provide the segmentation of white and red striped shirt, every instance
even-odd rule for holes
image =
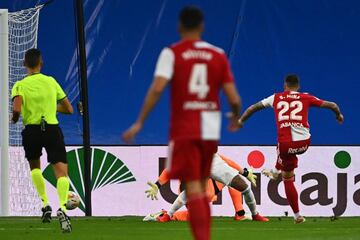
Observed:
[[[260,102],[266,107],[273,107],[275,115],[278,132],[278,142],[289,142],[305,140],[311,137],[308,120],[308,111],[311,106],[320,106],[323,102],[323,101],[310,94],[291,91],[287,91],[280,93],[276,93],[267,98],[264,99]]]
[[[174,44],[168,48],[164,48],[161,53],[158,60],[155,72],[155,77],[160,76],[170,80],[171,110],[170,140],[185,139],[219,140],[220,136],[221,117],[219,99],[219,93],[224,83],[233,82],[233,75],[230,69],[229,63],[223,50],[201,40],[197,41],[185,40]]]

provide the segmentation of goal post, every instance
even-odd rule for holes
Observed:
[[[0,158],[0,216],[37,216],[41,207],[41,202],[32,184],[29,169],[22,146],[22,139],[21,134],[23,127],[22,118],[15,124],[10,124],[10,119],[12,106],[11,95],[11,90],[14,84],[26,76],[26,70],[23,65],[23,61],[25,53],[28,49],[37,47],[39,12],[44,5],[40,5],[33,8],[26,9],[15,12],[9,12],[5,9],[0,9]]]
[[[0,115],[0,149],[1,153],[0,158],[0,164],[1,176],[0,180],[1,196],[1,203],[0,216],[8,216],[9,214],[9,149],[9,99],[8,94],[9,84],[8,80],[9,66],[9,55],[8,32],[8,9],[0,9]]]

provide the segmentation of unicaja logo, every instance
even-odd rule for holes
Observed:
[[[92,171],[91,176],[91,187],[92,191],[111,184],[119,184],[136,181],[136,180],[133,174],[121,160],[112,154],[101,149],[95,148],[91,148],[91,167]],[[68,165],[70,182],[70,190],[76,193],[80,198],[80,204],[79,208],[83,211],[85,210],[84,203],[85,196],[84,191],[85,191],[84,184],[84,170],[83,147],[78,149],[72,150],[67,152]],[[43,172],[43,175],[47,181],[55,187],[56,187],[56,179],[52,168],[49,164]]]
[[[331,207],[334,216],[341,216],[347,208],[348,200],[348,196],[352,195],[352,202],[360,207],[360,188],[352,193],[348,191],[350,184],[355,184],[360,181],[360,174],[356,175],[353,180],[349,178],[347,173],[338,173],[334,176],[327,173],[327,168],[322,172],[308,172],[300,176],[296,176],[297,185],[301,184],[302,186],[309,182],[312,183],[310,187],[305,188],[301,187],[302,190],[299,193],[300,202],[304,205],[309,206],[318,205]],[[267,194],[271,201],[277,205],[284,206],[289,205],[285,197],[281,196],[279,189],[279,185],[281,182],[281,178],[276,181],[269,181],[267,187]],[[339,169],[345,169],[349,167],[351,163],[351,155],[345,151],[338,151],[334,156],[333,163]],[[261,204],[262,190],[254,188],[254,193],[257,200],[257,204]],[[250,156],[250,153],[248,160],[249,164],[257,162],[256,166],[262,166],[261,161],[259,162],[258,157]],[[329,182],[329,178],[333,178],[330,180],[336,180],[336,186],[330,185]],[[260,184],[262,176],[258,172],[258,185],[264,187]],[[262,155],[261,152],[254,152],[255,155]],[[336,189],[336,193],[333,190],[331,194],[328,189]],[[299,165],[301,168],[301,161]]]
[[[336,152],[332,155],[332,159],[324,158],[322,154],[316,154],[308,153],[307,160],[303,161],[303,156],[299,156],[299,167],[296,171],[296,184],[298,187],[299,199],[303,206],[311,208],[311,212],[315,212],[320,215],[325,213],[329,215],[340,216],[344,214],[346,210],[353,211],[349,213],[355,215],[360,214],[360,181],[360,171],[355,172],[351,165],[352,160],[351,155],[348,151],[341,150]],[[271,163],[275,164],[275,159],[266,159],[264,154],[258,150],[250,151],[247,157],[247,164],[253,167],[254,171],[257,176],[257,187],[252,189],[255,196],[257,205],[281,210],[281,206],[289,206],[282,187],[281,178],[275,181],[271,181],[260,173],[264,166],[265,161]],[[176,198],[176,194],[172,192],[170,186],[165,186],[161,189],[161,193],[165,200],[171,202]],[[163,168],[165,158],[159,158],[159,173]],[[213,204],[222,204],[222,191],[218,196],[218,201]],[[316,164],[317,168],[311,166]]]

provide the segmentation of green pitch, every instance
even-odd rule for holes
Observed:
[[[48,224],[41,224],[39,218],[16,218],[0,218],[0,239],[9,240],[43,240],[55,240],[59,239],[84,240],[116,240],[120,239],[169,240],[178,240],[191,239],[187,223],[181,222],[160,223],[152,222],[142,222],[140,217],[103,218],[72,218],[73,232],[69,234],[62,234],[57,219]],[[229,218],[214,217],[212,227],[212,239],[216,240],[239,239],[259,240],[300,239],[332,240],[360,239],[360,218],[341,218],[332,222],[329,218],[307,218],[306,223],[299,225],[294,225],[291,218],[271,218],[271,222],[265,223],[247,221],[243,222],[236,222]]]

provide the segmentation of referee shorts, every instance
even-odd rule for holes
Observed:
[[[26,125],[25,128],[22,132],[22,142],[25,152],[25,156],[28,161],[39,159],[42,154],[42,149],[45,148],[47,155],[47,159],[49,163],[54,164],[60,162],[67,163],[66,152],[65,147],[64,138],[63,134],[59,125],[52,125],[46,124],[45,131],[42,131],[40,125]]]

